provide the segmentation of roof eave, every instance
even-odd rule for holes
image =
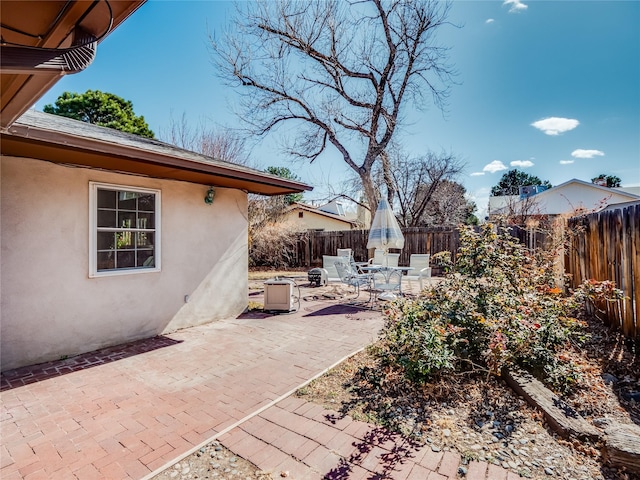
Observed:
[[[237,188],[253,193],[270,196],[309,191],[314,188],[305,184],[247,169],[234,168],[235,164],[199,162],[180,158],[127,145],[122,145],[21,124],[16,122],[2,134],[2,154],[36,158],[62,164],[70,164],[152,177],[186,181],[222,187]]]

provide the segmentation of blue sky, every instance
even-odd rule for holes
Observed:
[[[449,19],[461,28],[446,27],[439,32],[439,42],[451,47],[450,60],[459,72],[445,115],[433,106],[420,112],[407,105],[406,122],[398,137],[409,152],[419,154],[427,150],[454,152],[468,165],[459,179],[483,213],[490,189],[508,169],[515,167],[557,185],[575,177],[586,181],[601,173],[620,176],[623,186],[640,186],[640,1],[531,1],[509,0],[505,1],[454,1]],[[238,93],[224,85],[216,76],[208,48],[208,31],[220,31],[234,12],[231,1],[172,1],[150,0],[101,43],[95,62],[84,72],[62,78],[35,106],[39,111],[65,91],[83,92],[91,88],[111,92],[133,102],[136,113],[143,116],[157,135],[167,131],[172,115],[176,120],[184,113],[190,124],[238,125],[237,119],[231,112]],[[312,166],[289,163],[279,150],[276,136],[257,141],[251,153],[258,169],[273,165],[290,167],[304,181],[316,187],[305,199],[323,198],[327,191],[326,184],[339,182],[349,171],[335,151],[329,151]]]

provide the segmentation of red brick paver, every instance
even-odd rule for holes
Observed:
[[[172,459],[176,459],[296,388],[343,358],[373,341],[383,322],[379,313],[321,302],[305,302],[295,314],[230,319],[184,330],[168,335],[103,350],[57,362],[3,372],[0,382],[2,445],[1,478],[24,477],[43,471],[45,476],[65,478],[110,478],[114,472],[126,472],[116,478],[143,478]]]
[[[489,463],[485,462],[471,461],[468,466],[468,470],[466,476],[467,480],[484,480],[486,476],[486,471]]]
[[[4,479],[147,479],[215,437],[231,450],[265,470],[287,473],[292,480],[348,479],[353,480],[376,478],[445,480],[455,478],[461,457],[455,452],[432,452],[430,448],[413,445],[401,436],[287,395],[348,355],[374,340],[383,321],[379,313],[319,302],[305,303],[300,311],[290,315],[230,319],[57,362],[5,372],[0,380],[0,426],[2,434],[0,449],[0,477]],[[507,478],[507,470],[472,461],[468,476],[472,480]]]
[[[300,478],[321,479],[354,479],[388,478],[397,480],[416,479],[448,480],[456,478],[461,459],[459,453],[449,452],[434,453],[430,448],[413,444],[402,436],[372,425],[368,425],[332,411],[320,409],[315,405],[294,397],[286,399],[223,435],[219,440],[231,450],[256,464],[260,468],[278,475],[280,471],[273,469],[275,453],[284,454],[297,461],[303,474]],[[266,452],[260,447],[262,439],[269,439],[271,450]],[[355,435],[363,430],[362,425],[367,426],[366,433]]]

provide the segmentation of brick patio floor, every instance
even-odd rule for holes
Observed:
[[[220,436],[218,440],[236,454],[251,461],[264,471],[272,472],[274,478],[280,478],[282,472],[288,472],[287,478],[299,480],[381,480],[385,479],[404,480],[451,480],[461,478],[469,480],[515,480],[521,478],[516,474],[496,465],[473,461],[466,466],[467,472],[465,476],[458,475],[461,459],[460,453],[453,451],[434,452],[429,446],[422,446],[386,429],[352,419],[337,412],[331,411],[293,396],[290,396]]]
[[[0,477],[4,479],[145,479],[216,438],[237,454],[265,469],[288,470],[292,479],[341,478],[413,478],[438,479],[455,478],[460,458],[450,451],[440,456],[408,444],[404,439],[289,396],[295,389],[374,340],[383,323],[380,313],[323,301],[303,302],[299,312],[281,315],[249,314],[126,345],[109,348],[65,360],[3,372],[1,377],[0,450]],[[468,479],[484,479],[489,473],[487,464],[470,464]],[[507,471],[500,471],[487,478],[507,478]]]

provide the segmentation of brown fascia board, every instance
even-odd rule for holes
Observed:
[[[11,74],[0,71],[3,76],[3,90],[1,94],[1,104],[0,127],[6,128],[15,121],[40,98],[62,77],[61,73]],[[55,48],[60,45],[74,28],[71,28],[86,11],[91,4],[87,2],[74,2],[64,16],[59,19],[59,27],[54,30],[48,38],[42,40],[37,46]],[[116,1],[112,6],[115,14],[112,29],[100,42],[115,30],[125,20],[144,4],[146,0]]]
[[[147,149],[75,135],[70,133],[50,130],[22,124],[18,120],[1,135],[0,151],[4,155],[33,158],[64,164],[146,176],[154,178],[170,179],[221,187],[242,189],[248,192],[269,196],[310,191],[313,187],[238,165],[219,161],[160,142],[141,138],[140,142],[149,142],[166,152],[151,151]],[[111,130],[103,127],[90,126],[97,129]],[[113,131],[127,137],[136,137]]]

